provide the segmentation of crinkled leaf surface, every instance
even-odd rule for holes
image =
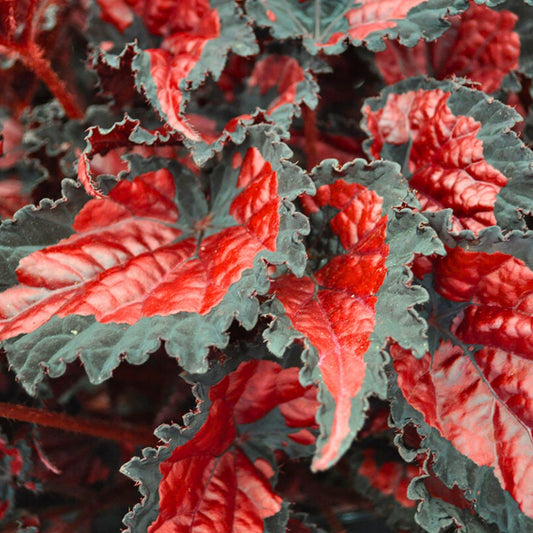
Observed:
[[[158,0],[149,1],[145,0],[97,0],[102,20],[113,24],[119,31],[123,32],[133,24],[135,15],[141,17],[147,28],[152,34],[164,37],[186,28],[194,27],[203,16],[211,10],[208,0],[178,2],[174,1]]]
[[[307,346],[308,379],[319,381],[322,406],[318,419],[321,431],[313,469],[326,469],[342,455],[363,423],[367,399],[370,393],[383,394],[382,356],[380,352],[388,335],[404,327],[399,336],[409,345],[416,337],[407,333],[423,330],[423,323],[412,310],[416,301],[423,301],[425,293],[408,289],[409,276],[403,269],[413,250],[406,245],[418,233],[416,247],[424,254],[438,250],[437,244],[423,228],[417,229],[417,222],[421,223],[412,212],[392,213],[391,206],[401,204],[406,191],[400,180],[397,166],[382,162],[367,166],[363,160],[356,160],[340,168],[335,160],[327,160],[313,171],[312,176],[319,188],[315,197],[306,199],[307,208],[314,213],[308,249],[312,265],[303,278],[297,279],[292,273],[273,279],[271,291],[276,297],[273,306],[275,320],[266,335],[271,350],[279,354],[292,337],[303,335]]]
[[[450,248],[445,258],[436,260],[434,267],[434,287],[449,303],[435,303],[430,323],[434,325],[435,349],[416,362],[407,351],[394,347],[392,351],[399,386],[408,403],[423,414],[425,423],[434,428],[462,454],[481,467],[490,467],[502,487],[508,491],[523,512],[531,518],[533,514],[533,465],[532,424],[533,416],[531,337],[531,307],[529,303],[533,278],[530,260],[530,240],[516,234],[510,242],[494,236],[494,232],[484,232],[477,247],[471,236],[459,244],[463,247]],[[490,497],[506,510],[506,514],[498,509],[502,521],[514,512],[518,521],[520,515],[504,495]],[[477,511],[488,520],[496,521],[483,498],[478,499]],[[505,252],[521,250],[522,259]],[[465,486],[474,492],[477,488]]]
[[[429,43],[421,39],[414,48],[408,48],[395,41],[387,41],[387,49],[375,55],[376,64],[386,83],[390,85],[408,77],[424,74],[429,74],[438,79],[453,77],[464,77],[480,84],[480,89],[487,93],[492,93],[499,89],[503,78],[511,71],[518,68],[521,48],[520,36],[515,30],[517,15],[506,9],[498,11],[471,2],[470,7],[464,14],[451,17],[452,26],[439,40]]]
[[[533,73],[533,58],[531,52],[531,45],[533,42],[533,36],[531,33],[532,24],[531,17],[533,12],[531,0],[506,0],[493,7],[496,12],[510,12],[517,19],[514,28],[514,32],[518,35],[520,47],[519,49],[518,70],[530,78]],[[489,2],[485,2],[488,6],[493,5]]]
[[[167,351],[180,359],[182,365],[194,372],[205,368],[206,348],[210,345],[225,346],[224,333],[235,316],[247,328],[254,326],[258,313],[258,305],[253,295],[267,291],[266,260],[273,263],[287,262],[296,272],[301,272],[305,263],[304,246],[296,241],[306,230],[306,219],[295,212],[290,200],[311,185],[297,167],[285,161],[291,152],[263,127],[251,127],[244,143],[228,149],[220,163],[197,178],[184,167],[155,168],[139,174],[131,181],[121,180],[106,197],[92,199],[76,214],[69,229],[72,235],[22,258],[16,270],[18,284],[0,294],[1,321],[0,330],[12,365],[26,388],[30,391],[42,377],[43,367],[54,377],[64,372],[65,364],[80,355],[91,380],[98,382],[107,379],[123,354],[128,354],[128,361],[140,363],[159,345],[159,339],[167,339]],[[20,246],[7,247],[6,253],[18,257]],[[191,341],[191,327],[203,332]],[[13,225],[8,223],[4,229],[9,232]]]
[[[373,157],[390,159],[403,164],[403,171],[409,178],[409,185],[415,189],[424,210],[435,211],[445,208],[453,209],[453,230],[466,228],[476,231],[497,223],[508,229],[524,227],[523,214],[533,211],[533,202],[530,197],[532,154],[510,129],[520,117],[514,110],[483,94],[454,83],[415,78],[386,88],[381,97],[367,101],[364,111],[366,118],[366,127],[372,137],[366,147]]]
[[[345,205],[341,200],[346,200],[357,215],[350,217],[352,236],[343,230],[345,254],[334,258],[314,274],[314,279],[307,276],[299,280],[289,273],[273,282],[272,290],[283,306],[294,328],[304,334],[318,351],[321,380],[335,403],[335,411],[330,438],[322,450],[320,460],[315,461],[315,468],[325,468],[337,455],[342,443],[350,434],[350,418],[353,400],[361,390],[365,374],[364,355],[370,346],[370,337],[375,325],[375,296],[385,279],[388,248],[385,242],[386,219],[381,215],[381,199],[365,188],[339,180],[330,187],[329,205],[342,209]],[[365,284],[358,283],[364,276]]]
[[[313,387],[303,388],[299,383],[297,367],[283,369],[278,363],[254,360],[242,364],[209,389],[208,397],[200,405],[203,411],[189,419],[189,427],[181,430],[176,426],[158,428],[158,435],[168,443],[157,450],[145,449],[143,460],[134,459],[123,467],[123,473],[142,483],[141,491],[147,495],[124,519],[130,531],[191,531],[215,530],[228,533],[263,532],[265,519],[281,511],[282,499],[272,491],[272,479],[275,472],[269,456],[249,457],[254,433],[247,434],[251,425],[277,409],[282,414],[281,423],[289,433],[288,425],[293,428],[308,427],[310,411],[316,410],[317,403],[312,393],[317,394]],[[254,454],[262,447],[260,440],[254,443]],[[282,449],[283,443],[279,442],[277,447]]]
[[[246,11],[261,25],[270,28],[275,38],[279,39],[302,38],[304,45],[309,52],[315,54],[321,51],[331,54],[337,54],[344,50],[347,41],[356,45],[364,44],[371,50],[384,49],[383,39],[399,37],[401,43],[408,46],[413,46],[421,36],[429,40],[433,40],[442,34],[449,25],[443,18],[449,13],[454,14],[465,9],[468,5],[465,0],[444,1],[440,0],[357,0],[325,0],[247,0],[245,4]]]

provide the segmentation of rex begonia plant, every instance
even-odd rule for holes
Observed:
[[[1,0],[0,5],[0,120],[3,136],[0,163],[0,526],[5,532],[262,533],[377,530],[386,522],[393,531],[533,532],[533,232],[533,0]]]

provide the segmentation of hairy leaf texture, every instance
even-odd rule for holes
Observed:
[[[272,481],[275,471],[269,457],[258,455],[250,457],[250,450],[261,450],[261,441],[254,442],[251,426],[275,410],[282,414],[279,424],[294,428],[309,427],[309,414],[316,410],[316,389],[299,385],[297,368],[282,369],[278,363],[254,360],[242,364],[210,388],[206,401],[209,411],[201,402],[202,413],[194,415],[189,427],[181,430],[176,426],[159,428],[158,435],[166,441],[167,445],[156,450],[146,449],[142,460],[134,459],[123,467],[123,472],[141,483],[150,496],[125,517],[130,532],[194,531],[215,530],[225,533],[263,532],[265,519],[281,511],[282,498],[273,492]],[[278,449],[284,445],[279,441]]]
[[[462,454],[481,467],[490,467],[503,488],[507,490],[527,516],[533,517],[533,448],[532,441],[533,419],[531,327],[533,323],[530,301],[533,273],[526,254],[529,241],[516,234],[510,242],[485,231],[479,245],[467,237],[456,247],[449,249],[446,257],[434,261],[433,284],[441,299],[435,298],[430,323],[433,349],[420,360],[415,360],[409,352],[396,346],[392,348],[395,369],[398,374],[398,384],[406,401],[423,415],[425,423],[434,428]],[[486,520],[495,521],[494,517],[482,497],[475,508]],[[498,499],[512,512],[510,505],[501,494]],[[507,253],[521,249],[522,258]],[[499,508],[499,520],[505,520]]]
[[[258,308],[254,295],[267,290],[265,262],[285,262],[300,273],[305,261],[303,245],[295,245],[298,234],[306,231],[306,219],[294,212],[290,200],[309,186],[300,170],[283,160],[289,155],[286,147],[262,127],[252,127],[244,143],[229,149],[218,166],[197,178],[184,167],[157,168],[135,173],[133,181],[121,180],[106,197],[89,200],[74,217],[71,236],[22,258],[16,271],[18,283],[0,295],[0,334],[3,339],[13,339],[7,349],[11,363],[29,391],[43,376],[37,361],[55,375],[63,373],[65,364],[80,354],[92,380],[102,381],[117,364],[121,353],[131,353],[134,361],[143,362],[162,337],[171,343],[166,346],[174,356],[190,360],[190,370],[198,371],[206,365],[203,359],[209,344],[224,345],[224,333],[235,316],[248,329],[255,324]],[[193,324],[204,333],[191,342],[190,332]],[[29,343],[35,350],[20,350],[20,343]]]
[[[297,333],[288,336],[304,336],[309,352],[308,356],[314,379],[319,381],[323,407],[319,414],[321,432],[313,469],[326,469],[342,455],[364,422],[363,414],[369,393],[383,394],[381,347],[392,331],[385,332],[386,324],[402,322],[405,327],[402,337],[409,344],[407,331],[416,331],[425,326],[415,315],[399,318],[417,300],[424,299],[424,293],[409,292],[402,263],[413,251],[399,244],[411,239],[416,223],[412,213],[393,214],[390,207],[401,204],[406,191],[398,178],[397,167],[382,162],[368,166],[360,159],[339,168],[334,160],[327,160],[313,171],[312,177],[319,186],[315,197],[304,199],[308,210],[313,213],[309,252],[314,270],[308,270],[303,278],[297,279],[292,273],[273,279],[271,291],[275,296],[274,309],[275,321],[267,335],[271,350],[278,354],[289,339],[281,340],[287,332],[283,314]],[[436,251],[435,244],[421,231],[419,244],[421,252]],[[398,296],[405,310],[394,309],[392,302]]]
[[[408,77],[424,74],[429,74],[438,79],[453,77],[464,77],[480,84],[478,88],[487,93],[492,93],[499,89],[503,79],[509,72],[518,68],[520,52],[520,38],[514,27],[519,17],[510,11],[505,9],[498,11],[470,2],[470,7],[464,14],[451,17],[452,26],[439,40],[429,43],[421,39],[414,48],[408,48],[395,41],[387,41],[387,49],[375,55],[376,64],[386,83],[390,85]]]
[[[453,230],[469,229],[477,231],[497,223],[508,229],[524,227],[523,213],[533,211],[533,203],[527,192],[531,185],[530,167],[533,155],[509,129],[519,118],[514,110],[485,95],[454,83],[415,78],[387,88],[379,98],[369,100],[364,108],[367,129],[371,136],[366,147],[371,157],[391,159],[403,164],[403,171],[409,178],[409,185],[415,190],[424,210],[435,211],[450,207],[453,211]]]
[[[245,4],[247,12],[261,25],[271,28],[272,33],[276,39],[302,38],[304,45],[309,52],[315,54],[321,51],[331,54],[338,54],[344,50],[347,41],[355,45],[365,44],[370,50],[379,50],[384,48],[383,39],[399,37],[402,44],[412,47],[421,36],[429,40],[433,40],[442,34],[449,25],[443,18],[449,13],[454,14],[464,9],[467,4],[462,0],[447,2],[436,0],[423,1],[419,0],[345,0],[341,1],[331,0],[324,1],[316,0],[247,0]]]
[[[62,80],[52,68],[51,61],[62,67],[69,62],[68,55],[72,41],[71,31],[77,31],[75,20],[63,20],[62,37],[68,44],[61,49],[61,53],[51,57],[56,50],[54,41],[58,36],[56,25],[57,2],[45,2],[41,0],[6,0],[0,3],[0,57],[2,61],[1,71],[9,69],[12,73],[2,74],[2,83],[8,86],[1,103],[7,102],[13,112],[20,114],[26,106],[30,105],[38,90],[40,81],[44,83],[51,94],[56,98],[70,118],[80,118],[83,114],[74,95],[70,93],[65,82],[65,71]],[[14,89],[22,77],[26,78],[21,90]],[[22,69],[17,68],[21,65]]]

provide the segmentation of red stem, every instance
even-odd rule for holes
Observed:
[[[318,162],[318,153],[317,149],[318,133],[316,122],[316,111],[311,109],[305,104],[303,104],[302,109],[304,124],[305,146],[306,162],[307,170],[311,170]]]
[[[74,97],[67,89],[64,83],[53,70],[49,62],[44,56],[42,49],[34,42],[24,43],[17,43],[0,37],[0,53],[4,53],[8,55],[13,54],[29,69],[46,84],[48,88],[53,95],[61,104],[70,119],[82,118],[85,115],[76,102]]]
[[[61,104],[70,119],[82,118],[84,114],[78,105],[73,96],[67,89],[64,83],[53,70],[48,60],[44,57],[41,49],[34,43],[29,43],[25,49],[19,52],[19,56],[24,65],[35,73],[47,86],[53,95]]]
[[[154,444],[155,438],[151,428],[132,426],[127,424],[89,419],[44,410],[25,406],[0,402],[0,417],[26,422],[34,423],[42,426],[55,428],[71,432],[81,433],[95,437],[120,442],[128,442],[136,445],[145,446]]]

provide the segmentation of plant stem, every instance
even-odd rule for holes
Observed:
[[[60,102],[65,112],[70,119],[82,118],[84,114],[78,105],[73,96],[67,89],[63,81],[57,75],[52,68],[48,60],[44,57],[41,49],[33,43],[30,43],[24,53],[20,53],[20,58],[24,65],[35,73],[46,85],[55,98]]]
[[[318,132],[316,124],[316,111],[310,109],[306,104],[302,104],[302,111],[304,123],[305,146],[306,162],[307,170],[311,170],[318,162],[317,144],[318,138]]]
[[[34,423],[42,426],[58,428],[67,431],[80,433],[99,438],[120,442],[128,442],[137,445],[146,446],[154,443],[155,439],[151,428],[134,426],[127,424],[104,421],[84,418],[25,406],[0,402],[0,417],[26,422]]]
[[[48,88],[52,94],[61,104],[68,118],[73,119],[82,118],[84,113],[79,106],[74,97],[67,89],[63,81],[57,75],[44,55],[42,50],[39,46],[32,42],[23,44],[13,42],[0,37],[0,54],[4,54],[8,56],[12,55],[22,62],[24,66],[33,72]]]

